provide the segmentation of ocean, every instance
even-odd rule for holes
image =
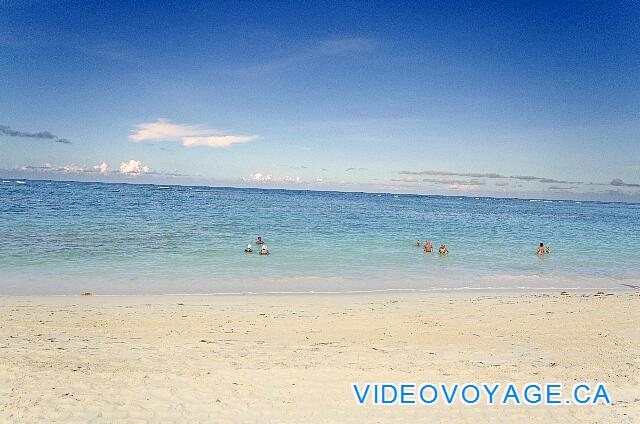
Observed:
[[[388,194],[94,183],[2,180],[0,194],[0,294],[154,294],[300,292],[342,292],[387,290],[562,289],[622,289],[640,285],[640,204]],[[415,246],[416,239],[429,239],[436,248],[446,242],[450,255],[426,254]],[[267,256],[242,252],[248,243],[254,242],[261,235],[272,253]],[[535,253],[539,241],[552,248],[552,253],[539,258]]]

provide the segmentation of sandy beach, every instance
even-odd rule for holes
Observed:
[[[627,291],[595,296],[595,292],[575,293],[460,292],[317,295],[0,297],[0,422],[404,422],[592,422],[631,423],[640,421],[640,292]],[[358,406],[350,384],[370,382],[415,383],[560,383],[571,387],[577,382],[606,383],[612,405],[582,406],[546,406],[428,405]]]

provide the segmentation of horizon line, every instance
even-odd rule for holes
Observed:
[[[467,195],[427,194],[409,193],[397,193],[382,191],[349,191],[331,190],[305,189],[279,188],[257,187],[219,186],[200,184],[193,184],[189,185],[168,183],[164,184],[145,182],[119,182],[97,181],[62,180],[50,179],[37,179],[4,177],[0,176],[3,180],[14,181],[51,182],[57,182],[85,184],[95,184],[116,185],[120,184],[129,185],[163,186],[176,187],[201,187],[217,189],[260,190],[271,190],[326,193],[342,193],[346,194],[353,193],[379,195],[383,194],[399,196],[438,197],[453,198],[484,199],[518,200],[529,201],[534,200],[554,202],[560,202],[564,201],[578,203],[593,203],[608,204],[612,203],[634,205],[640,205],[640,202],[616,201],[561,199],[553,199],[538,197],[519,197],[515,196],[509,197],[478,195],[471,196]]]

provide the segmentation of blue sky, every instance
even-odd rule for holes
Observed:
[[[0,3],[0,171],[3,177],[173,183],[450,194],[585,198],[640,201],[640,5],[636,2],[434,3],[382,2],[375,3],[283,2],[264,3],[112,2],[8,2]]]

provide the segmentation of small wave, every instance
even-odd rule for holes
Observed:
[[[451,292],[466,293],[496,292],[508,294],[512,293],[536,295],[549,291],[572,291],[576,293],[589,292],[596,290],[604,290],[620,292],[628,291],[617,287],[564,287],[560,286],[538,287],[520,286],[516,287],[496,286],[475,287],[465,286],[463,287],[442,287],[420,288],[391,288],[356,290],[302,290],[298,291],[276,290],[257,291],[249,290],[245,291],[203,292],[182,292],[135,294],[137,293],[119,294],[93,294],[97,297],[173,297],[177,296],[184,297],[211,296],[240,296],[291,295],[337,295],[403,293],[440,293]],[[51,295],[58,297],[78,297],[77,293],[69,295]]]
[[[166,186],[160,186],[156,188],[160,189],[170,189],[170,187]]]
[[[17,180],[16,183],[17,184],[26,184],[26,182]]]

